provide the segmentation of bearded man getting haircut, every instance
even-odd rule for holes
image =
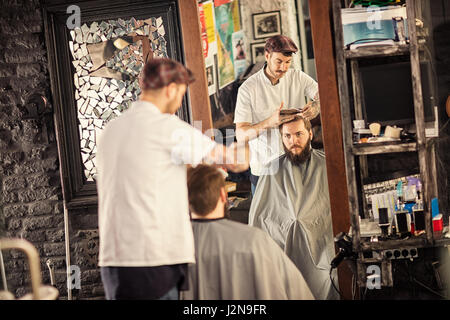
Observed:
[[[290,258],[301,272],[316,299],[338,299],[337,293],[332,286],[329,276],[331,260],[334,256],[334,245],[325,160],[325,156],[322,151],[311,148],[310,142],[313,137],[310,121],[298,115],[291,121],[281,124],[279,128],[283,143],[285,154],[276,159],[267,165],[267,171],[260,176],[251,205],[249,213],[249,224],[260,228],[268,233]],[[268,169],[278,168],[275,173]]]

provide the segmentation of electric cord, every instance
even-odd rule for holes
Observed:
[[[356,299],[355,298],[356,292],[356,284],[355,277],[356,276],[352,275],[352,300]]]
[[[364,39],[359,39],[347,44],[346,47],[348,49],[350,49],[350,46],[354,44],[358,43],[362,41],[367,41],[374,42],[388,40],[394,40],[390,38],[362,38]]]
[[[356,4],[356,5],[360,4],[364,6],[387,6],[397,2],[394,0],[356,0],[352,1],[352,4]]]
[[[403,275],[408,277],[409,281],[410,281],[414,282],[430,292],[448,301],[448,297],[445,296],[431,288],[424,284],[420,281],[415,278],[414,273],[411,269],[411,265],[406,261],[404,261],[404,266],[407,270],[402,270],[402,268],[397,268],[393,267],[393,273],[398,272],[403,274]],[[415,290],[414,288],[413,286],[413,290]]]
[[[432,293],[439,296],[444,299],[447,300],[448,300],[448,297],[445,296],[441,294],[430,288],[416,279],[417,278],[413,277],[413,281],[415,282]]]
[[[340,296],[341,297],[343,297],[342,293],[340,291],[335,284],[332,276],[332,272],[334,268],[330,268],[330,272],[329,274],[331,282],[333,287]]]

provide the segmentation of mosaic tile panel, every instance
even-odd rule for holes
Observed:
[[[130,106],[131,102],[137,100],[140,93],[138,78],[149,52],[155,57],[168,57],[167,50],[167,42],[165,38],[165,30],[162,17],[153,17],[143,20],[132,18],[128,20],[118,19],[84,24],[80,27],[70,31],[71,40],[69,46],[73,58],[72,63],[75,71],[74,76],[75,96],[78,114],[81,156],[87,181],[94,181],[97,173],[95,156],[97,138],[104,126],[110,121],[119,115]]]

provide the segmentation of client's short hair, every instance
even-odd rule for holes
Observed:
[[[140,86],[141,90],[156,90],[164,87],[173,82],[179,84],[184,84],[188,85],[194,81],[195,79],[192,72],[180,63],[174,60],[166,58],[153,58],[144,65],[140,78]]]
[[[279,130],[281,134],[282,132],[282,128],[285,124],[295,122],[301,120],[303,120],[305,128],[305,129],[309,131],[312,128],[311,123],[309,120],[298,114],[297,114],[292,120],[285,122],[279,125]]]
[[[220,195],[220,190],[225,187],[225,178],[219,170],[211,166],[200,164],[194,168],[192,167],[188,169],[187,174],[188,196],[190,210],[201,216],[205,216],[215,209]]]

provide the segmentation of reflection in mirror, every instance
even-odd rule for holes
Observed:
[[[120,19],[97,22],[93,22],[89,25],[85,24],[69,32],[72,39],[69,44],[72,57],[72,63],[75,69],[74,77],[75,95],[78,112],[80,143],[82,161],[84,166],[85,177],[87,181],[94,181],[96,174],[96,142],[103,127],[111,120],[118,116],[130,106],[131,102],[137,100],[140,93],[138,77],[145,62],[153,57],[168,57],[164,26],[162,17],[153,17],[143,20],[137,20],[133,18],[126,20]]]
[[[261,0],[236,0],[232,1],[204,1],[200,3],[200,20],[204,27],[205,63],[210,86],[216,84],[210,91],[211,109],[214,127],[223,131],[227,141],[249,141],[251,161],[248,173],[237,175],[229,174],[229,179],[238,183],[238,189],[244,190],[236,196],[248,197],[249,202],[241,202],[230,210],[230,217],[237,216],[234,212],[241,210],[249,217],[246,222],[263,230],[282,248],[302,273],[315,297],[319,299],[336,299],[338,295],[330,278],[329,268],[334,252],[334,248],[325,158],[321,136],[320,105],[312,45],[308,1],[292,0],[279,1]],[[231,49],[236,47],[232,41],[238,32],[244,48],[246,68],[242,68],[243,57],[237,60]],[[235,69],[234,78],[230,79],[224,66]],[[232,7],[239,3],[240,17]],[[227,38],[232,48],[227,52]],[[333,271],[333,279],[337,284],[337,277]],[[294,114],[286,110],[296,110]],[[227,134],[235,134],[230,138]]]

